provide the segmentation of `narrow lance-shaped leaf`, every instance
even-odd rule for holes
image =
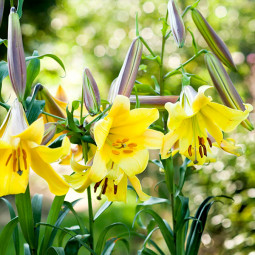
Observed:
[[[1,27],[3,15],[4,10],[4,6],[5,0],[0,0],[0,27]]]
[[[110,91],[108,98],[108,101],[112,103],[115,97],[119,94],[119,95],[123,95],[129,97],[134,86],[135,81],[139,67],[140,62],[142,54],[142,44],[138,37],[134,39],[129,49],[121,69],[119,75],[116,80],[114,80],[111,86]]]
[[[240,110],[244,111],[245,109],[244,103],[234,86],[229,76],[221,63],[217,57],[212,53],[209,52],[205,54],[205,62],[207,66],[208,71],[210,75],[215,87],[219,94],[222,100],[225,105],[231,108]],[[254,129],[252,124],[249,119],[248,117],[246,120],[241,123],[245,128],[249,130],[253,130]]]
[[[236,71],[236,67],[232,58],[231,54],[228,49],[224,42],[222,40],[216,33],[210,25],[198,10],[194,8],[193,10],[192,8],[192,18],[195,24],[208,45],[214,53],[220,60],[221,62],[229,68],[234,71]]]
[[[83,97],[84,103],[89,113],[93,116],[99,113],[100,111],[100,107],[101,101],[99,92],[97,84],[93,76],[88,68],[85,68],[84,72],[83,83],[83,91],[84,89]]]
[[[170,0],[168,3],[168,10],[169,16],[168,16],[172,31],[174,39],[179,48],[182,48],[184,44],[185,40],[185,29],[183,21],[181,16],[178,10],[178,8],[174,0]]]
[[[7,55],[8,63],[8,67],[10,79],[14,90],[20,102],[23,100],[26,86],[26,67],[25,58],[22,39],[22,35],[20,26],[19,17],[14,7],[12,7],[9,15],[8,32],[8,50]]]

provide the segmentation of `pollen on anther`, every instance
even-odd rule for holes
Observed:
[[[114,194],[116,195],[117,194],[117,190],[118,186],[114,184]]]
[[[192,155],[192,145],[190,145],[188,149],[188,153],[191,158]]]
[[[137,144],[135,143],[129,143],[127,146],[131,148],[136,147],[137,147]]]
[[[133,150],[123,150],[123,152],[128,154],[133,152]]]
[[[119,151],[113,150],[112,149],[112,153],[116,155],[119,155],[121,153]]]
[[[7,166],[12,156],[12,153],[11,153],[8,158],[6,162],[6,166]]]
[[[210,147],[212,147],[212,143],[210,139],[210,138],[207,137],[207,141],[208,141]]]
[[[202,146],[199,146],[199,153],[201,157],[202,159],[203,157],[203,155]]]
[[[130,140],[128,138],[124,138],[122,141],[122,143],[124,143]]]
[[[205,145],[202,145],[203,149],[204,155],[207,156],[207,152],[206,147]]]

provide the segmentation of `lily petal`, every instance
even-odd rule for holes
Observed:
[[[94,134],[95,140],[97,144],[98,149],[101,149],[104,144],[107,137],[109,133],[109,131],[112,125],[112,119],[108,117],[104,118],[106,119],[102,119],[98,121],[95,125],[94,130]]]
[[[167,153],[169,152],[169,151],[179,138],[179,135],[175,132],[174,131],[167,133],[163,138],[163,142],[161,150],[161,158],[164,159],[168,158],[171,155]]]
[[[111,108],[109,112],[108,117],[113,118],[117,117],[121,115],[124,115],[128,113],[130,109],[130,102],[127,96],[118,95],[115,99]]]
[[[109,201],[119,201],[126,202],[127,186],[127,176],[124,174],[122,178],[117,187],[117,191],[115,195],[114,192],[114,182],[112,179],[108,179],[108,183],[105,195],[106,195]]]
[[[143,134],[140,139],[138,137],[138,144],[140,143],[139,141],[141,138],[142,142],[141,143],[148,149],[159,149],[163,146],[162,145],[164,135],[163,133],[155,130],[147,129]]]
[[[90,179],[88,178],[89,174],[89,171],[85,171],[87,172],[78,172],[72,175],[68,176],[69,175],[64,175],[64,177],[65,179],[74,190],[81,193],[82,192],[92,183]]]
[[[135,176],[131,177],[129,177],[129,179],[132,185],[136,191],[141,201],[145,201],[149,199],[150,197],[150,196],[143,192],[141,186],[139,179]]]

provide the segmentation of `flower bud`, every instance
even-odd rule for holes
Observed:
[[[184,44],[185,40],[185,29],[183,21],[181,16],[179,12],[178,11],[177,6],[174,0],[170,0],[168,3],[168,10],[169,16],[168,16],[171,27],[171,28],[175,42],[176,42],[179,48],[182,48]]]
[[[8,34],[8,50],[7,54],[8,62],[8,69],[11,82],[14,90],[19,100],[22,101],[24,96],[26,85],[26,66],[23,46],[21,29],[20,26],[19,17],[14,7],[12,7],[9,15]]]
[[[193,10],[192,8],[192,18],[195,24],[208,45],[214,53],[220,60],[224,65],[231,69],[231,70],[236,71],[236,67],[232,58],[231,54],[228,49],[224,42],[222,40],[216,33],[206,20],[198,10],[194,8]]]
[[[139,101],[141,106],[143,107],[147,107],[151,108],[154,107],[160,109],[165,109],[165,107],[164,107],[167,102],[175,103],[178,100],[179,96],[172,95],[170,96],[138,96]],[[132,95],[130,97],[130,102],[131,104],[135,104],[136,102],[136,96]]]
[[[134,39],[129,49],[121,69],[119,75],[116,80],[116,84],[114,85],[117,90],[119,95],[123,95],[129,97],[134,86],[134,85],[138,70],[142,54],[142,44],[138,37]]]
[[[85,106],[88,111],[92,116],[98,114],[100,111],[100,107],[101,101],[99,92],[97,84],[88,68],[85,68],[84,72],[83,83],[84,96],[83,98]]]
[[[225,70],[223,66],[217,57],[212,53],[209,52],[205,54],[205,62],[207,66],[208,71],[210,75],[215,87],[219,94],[222,100],[225,105],[231,108],[240,110],[245,111],[245,107],[243,102],[240,96],[234,86],[229,76]],[[250,121],[248,117],[246,120],[245,120],[241,123],[245,128],[249,130],[253,130],[253,126]]]
[[[5,0],[0,0],[0,27],[2,23],[3,14],[4,10],[4,6]]]
[[[50,122],[52,123],[47,123],[43,126],[45,126],[44,132],[43,139],[41,143],[41,145],[45,145],[49,143],[55,135],[56,131],[56,123]]]

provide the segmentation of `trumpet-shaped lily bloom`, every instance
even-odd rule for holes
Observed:
[[[130,111],[130,100],[126,97],[120,95],[116,97],[109,113],[105,118],[100,120],[95,124],[94,131],[94,137],[97,145],[97,149],[94,156],[92,165],[86,172],[78,171],[79,167],[72,167],[76,172],[74,175],[70,176],[68,181],[76,190],[81,191],[88,187],[91,183],[95,183],[94,189],[95,193],[99,187],[102,189],[98,198],[101,198],[101,194],[105,194],[110,201],[126,201],[127,182],[130,181],[141,200],[146,200],[149,196],[145,194],[142,190],[140,182],[136,175],[144,171],[148,163],[149,157],[149,149],[159,149],[162,145],[163,133],[148,128],[154,121],[158,119],[159,114],[157,109],[135,109]]]
[[[204,93],[210,86],[203,86],[199,88],[198,93],[191,86],[185,86],[181,94],[181,98],[180,102],[172,103],[167,103],[165,107],[169,113],[168,126],[170,132],[164,136],[162,150],[161,149],[162,158],[166,158],[170,155],[169,151],[173,146],[177,144],[180,153],[190,159],[196,164],[202,165],[206,162],[208,153],[212,151],[210,148],[214,145],[228,152],[240,156],[242,149],[229,140],[224,140],[222,131],[229,132],[233,130],[244,120],[248,117],[250,111],[252,111],[252,106],[248,104],[245,105],[245,111],[233,109],[217,103],[213,102],[211,97],[207,97]],[[213,143],[214,139],[216,143]]]
[[[70,150],[70,143],[67,137],[64,139],[61,147],[53,149],[40,145],[43,138],[44,128],[44,123],[42,118],[37,120],[29,126],[27,122],[25,114],[22,105],[16,100],[7,115],[0,130],[0,148],[1,152],[0,155],[1,159],[0,182],[0,196],[11,194],[15,194],[24,193],[28,184],[29,174],[30,167],[37,174],[47,181],[50,191],[56,195],[62,195],[67,193],[69,186],[53,169],[50,164],[51,163],[68,154]]]

